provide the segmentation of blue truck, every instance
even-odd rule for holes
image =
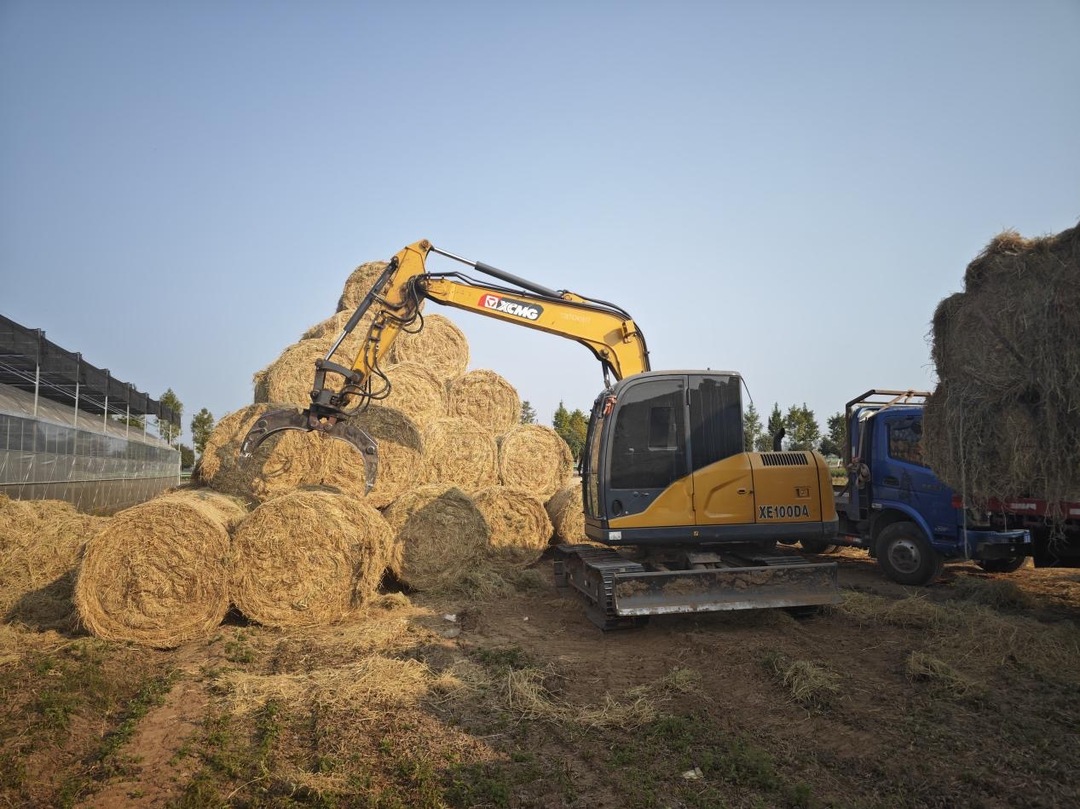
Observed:
[[[946,485],[922,459],[922,416],[928,392],[874,389],[854,398],[846,404],[847,445],[844,460],[848,473],[847,482],[835,492],[839,525],[837,544],[866,548],[889,578],[904,585],[924,585],[936,578],[946,560],[971,560],[988,572],[1006,573],[1018,570],[1033,553],[1031,526],[1037,525],[1022,513],[1011,513],[1006,504],[978,511],[966,507],[956,492]],[[805,550],[818,553],[828,549],[822,544],[802,543]]]

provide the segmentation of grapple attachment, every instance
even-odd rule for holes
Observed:
[[[359,450],[363,458],[366,491],[370,491],[375,483],[378,465],[378,451],[376,442],[363,430],[347,421],[341,413],[320,414],[314,407],[304,411],[288,410],[269,411],[259,418],[247,433],[241,445],[239,456],[242,460],[250,458],[260,444],[272,434],[286,430],[317,431],[328,437],[346,441]]]

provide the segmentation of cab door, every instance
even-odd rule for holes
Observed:
[[[693,496],[696,525],[722,525],[749,524],[755,521],[754,506],[753,477],[749,456],[744,452],[740,377],[729,374],[690,374],[688,381],[688,393]]]
[[[612,527],[663,527],[693,524],[693,504],[688,455],[688,431],[686,413],[687,376],[670,374],[634,380],[619,390],[614,410],[608,421],[610,447],[608,484],[603,491],[604,506]]]

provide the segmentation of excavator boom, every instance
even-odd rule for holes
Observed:
[[[480,262],[475,262],[440,249],[424,239],[405,248],[395,255],[357,308],[325,356],[316,362],[311,404],[305,411],[279,410],[269,412],[259,419],[242,442],[240,456],[246,459],[273,433],[291,429],[320,432],[329,437],[349,441],[363,454],[368,489],[373,485],[377,467],[376,442],[348,421],[348,417],[389,393],[389,384],[380,364],[402,331],[415,331],[422,322],[421,303],[428,300],[574,340],[589,349],[602,365],[605,376],[617,379],[650,370],[646,341],[629,314],[613,304],[564,291],[553,290]],[[428,274],[425,262],[432,251],[511,285],[507,287],[478,281],[460,272]],[[374,312],[367,336],[349,367],[335,363],[332,358],[344,340],[369,312]]]

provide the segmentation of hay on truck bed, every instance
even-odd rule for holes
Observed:
[[[535,563],[549,546],[553,533],[553,528],[542,500],[529,492],[500,485],[496,485],[478,491],[473,497],[474,503],[484,518],[490,531],[487,559],[497,564],[512,567],[523,567]]]
[[[463,374],[451,380],[447,386],[448,396],[447,409],[448,415],[470,417],[496,436],[507,432],[520,423],[521,413],[521,401],[518,392],[505,378],[492,370],[478,369]]]
[[[963,291],[941,301],[933,317],[933,355],[939,382],[926,406],[924,428],[925,460],[949,486],[976,500],[1028,496],[1056,502],[1080,499],[1080,334],[1080,226],[1054,236],[1026,239],[1011,231],[998,235],[966,269]]]
[[[394,537],[385,519],[374,507],[352,496],[322,489],[300,489],[257,506],[233,532],[231,601],[246,617],[264,625],[280,628],[334,623],[343,619],[374,596],[389,565],[398,566]]]
[[[465,373],[468,366],[470,354],[467,339],[461,330],[449,319],[437,314],[423,315],[420,331],[401,332],[388,351],[388,359],[393,363],[414,362],[422,364],[445,383]],[[409,328],[414,329],[421,324],[420,320]]]
[[[472,419],[464,417],[444,417],[426,425],[422,432],[427,482],[455,485],[469,493],[498,483],[498,446],[495,437]]]
[[[221,622],[229,609],[229,584],[230,532],[246,515],[246,509],[238,500],[206,489],[174,491],[120,512],[87,542],[75,581],[74,601],[81,623],[94,635],[108,640],[125,641],[156,648],[174,648],[191,639],[207,637]]]
[[[452,589],[481,565],[488,546],[490,530],[484,518],[471,497],[456,487],[443,484],[426,484],[410,490],[396,500],[383,512],[399,543],[401,557],[392,571],[398,580],[413,590],[438,592]]]
[[[551,427],[535,424],[519,424],[499,437],[498,444],[498,465],[500,482],[504,485],[526,490],[546,501],[566,485],[573,473],[573,456],[565,440]]]

